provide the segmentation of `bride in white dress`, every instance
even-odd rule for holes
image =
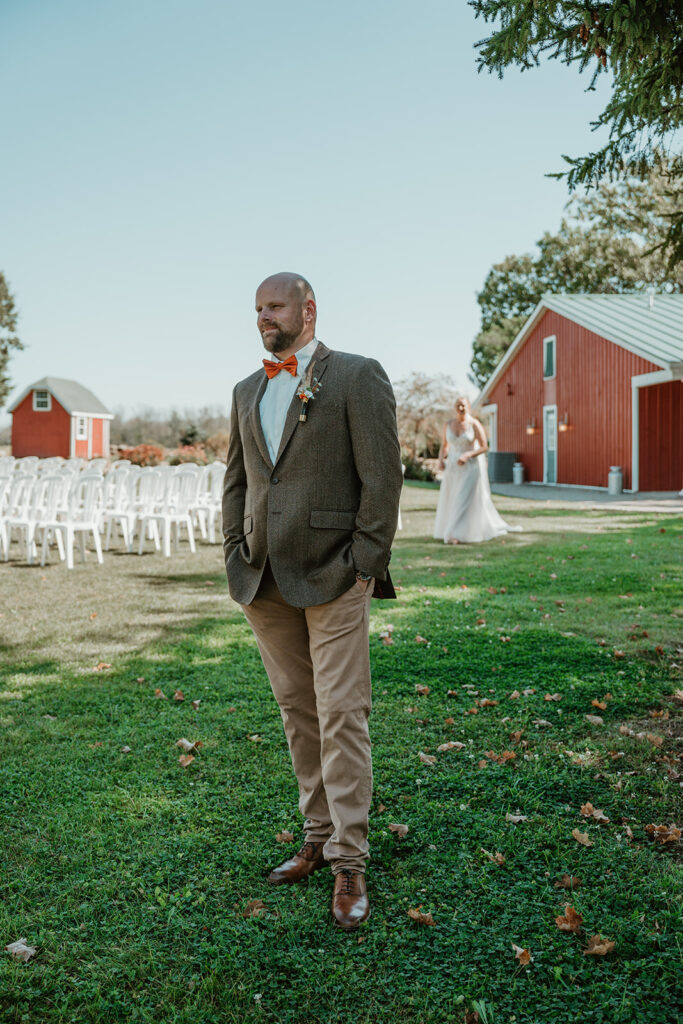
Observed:
[[[471,415],[468,400],[464,397],[457,397],[455,404],[455,417],[445,424],[439,456],[440,468],[445,469],[440,488],[434,532],[434,537],[448,543],[474,543],[486,541],[520,527],[510,527],[501,517],[492,503],[485,454],[488,448],[485,432],[479,421]]]

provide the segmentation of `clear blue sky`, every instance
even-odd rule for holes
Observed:
[[[17,299],[26,351],[13,355],[10,372],[17,391],[45,374],[76,378],[112,408],[229,406],[232,385],[259,365],[262,352],[253,312],[254,287],[268,274],[288,268],[309,277],[319,298],[318,334],[329,346],[379,357],[394,381],[415,370],[450,375],[463,386],[479,319],[475,295],[492,263],[509,253],[527,251],[544,230],[557,227],[567,196],[565,186],[543,175],[562,168],[561,153],[580,155],[599,142],[588,127],[607,95],[584,93],[588,78],[556,64],[499,79],[476,72],[474,42],[487,32],[463,0],[348,0],[343,4],[270,0],[114,0],[105,4],[82,0],[1,0],[0,14],[3,159],[0,163],[0,264]]]

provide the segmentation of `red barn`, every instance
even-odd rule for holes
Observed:
[[[113,417],[101,402],[87,389],[75,381],[53,377],[46,377],[29,386],[7,410],[12,413],[12,452],[15,457],[34,455],[41,457],[53,456],[90,458],[108,457],[110,421]]]
[[[625,491],[679,491],[683,484],[683,295],[621,294],[544,295],[476,400],[494,450],[513,452],[524,465],[527,482],[606,488],[610,466],[621,466]]]

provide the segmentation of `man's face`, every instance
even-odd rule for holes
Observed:
[[[279,282],[275,280],[267,280],[257,289],[256,298],[257,326],[261,334],[264,346],[270,353],[279,353],[285,351],[297,342],[304,328],[304,307],[299,293],[286,282]]]

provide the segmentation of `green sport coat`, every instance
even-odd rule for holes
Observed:
[[[230,437],[222,505],[225,562],[231,596],[241,604],[249,605],[256,595],[267,558],[283,599],[295,607],[315,606],[333,600],[352,586],[358,570],[385,582],[385,596],[394,596],[388,574],[391,545],[397,524],[402,474],[393,389],[380,363],[362,356],[332,351],[320,342],[311,360],[312,374],[322,385],[307,406],[306,421],[299,421],[303,402],[295,395],[289,408],[275,464],[271,461],[261,425],[259,406],[268,379],[262,368],[237,384],[233,393]]]

